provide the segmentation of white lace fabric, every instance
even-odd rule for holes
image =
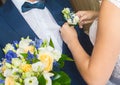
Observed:
[[[107,0],[109,1],[115,5],[119,8],[120,8],[120,0]]]

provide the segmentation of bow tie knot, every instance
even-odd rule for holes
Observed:
[[[22,7],[22,12],[25,12],[31,10],[33,8],[44,9],[45,7],[45,3],[43,2],[39,2],[32,4],[28,2],[26,2],[22,5],[21,9]]]

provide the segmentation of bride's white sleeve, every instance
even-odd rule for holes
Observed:
[[[115,5],[119,8],[120,8],[120,0],[107,0],[109,1]]]
[[[89,29],[89,37],[92,44],[94,45],[96,39],[96,35],[98,22],[98,18],[97,17],[91,25]]]

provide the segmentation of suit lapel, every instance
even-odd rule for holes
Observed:
[[[7,0],[6,4],[4,4],[8,6],[3,6],[3,14],[2,15],[8,24],[11,28],[13,30],[19,35],[22,37],[30,36],[30,38],[34,39],[36,36],[38,38],[36,34],[35,34],[27,23],[17,9],[14,5],[11,0]],[[5,10],[7,11],[4,11]]]
[[[56,21],[58,25],[62,26],[65,21],[61,12],[62,11],[64,7],[59,4],[56,0],[46,0],[46,6],[49,10],[53,16]]]

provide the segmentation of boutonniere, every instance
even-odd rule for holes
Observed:
[[[65,19],[68,23],[68,24],[73,26],[77,25],[79,21],[79,17],[75,15],[75,13],[74,12],[69,9],[71,8],[64,8],[62,11],[62,13]]]

